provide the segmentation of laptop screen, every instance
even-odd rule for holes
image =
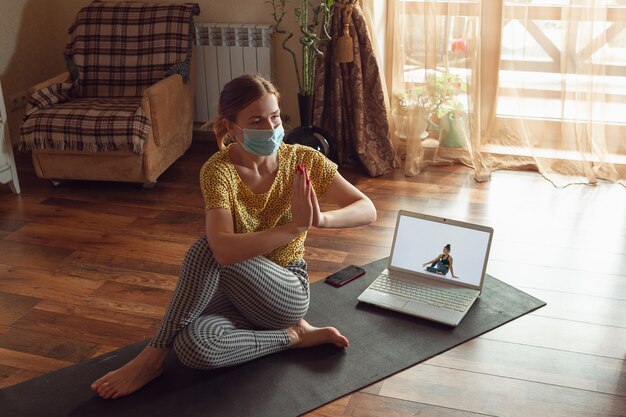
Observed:
[[[435,218],[430,216],[400,212],[391,254],[390,267],[416,272],[426,276],[473,286],[479,287],[485,272],[487,259],[491,241],[492,229],[488,227],[468,224],[452,220]]]

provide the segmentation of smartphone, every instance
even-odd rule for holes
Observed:
[[[365,274],[366,270],[361,267],[355,265],[351,265],[340,270],[326,277],[325,282],[336,287],[340,287],[353,280]]]

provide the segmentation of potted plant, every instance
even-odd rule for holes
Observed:
[[[460,147],[465,146],[467,139],[467,113],[462,99],[467,91],[467,84],[462,76],[450,69],[465,66],[467,45],[464,39],[459,38],[451,41],[445,61],[445,66],[425,71],[424,81],[416,86],[410,88],[395,96],[396,104],[392,113],[396,127],[396,133],[399,138],[418,137],[415,133],[416,127],[419,132],[426,131],[418,136],[423,140],[432,135],[438,138],[442,146],[451,147]],[[418,121],[417,126],[410,126],[409,120]],[[422,121],[426,125],[422,128]]]
[[[330,147],[326,139],[328,135],[320,129],[312,125],[312,108],[316,61],[323,55],[319,48],[320,43],[330,41],[329,28],[334,0],[320,0],[314,5],[312,0],[266,0],[272,7],[272,15],[274,19],[274,29],[277,34],[285,36],[282,42],[282,48],[291,55],[298,84],[298,100],[301,126],[291,131],[284,140],[288,143],[301,143],[315,148],[329,156],[330,152]],[[287,3],[296,3],[293,12],[297,20],[300,31],[299,42],[301,46],[301,68],[298,64],[296,53],[288,44],[294,33],[282,27],[283,20],[287,14]]]
[[[399,98],[400,104],[397,108],[402,109],[403,105],[409,109],[417,107],[423,108],[428,125],[428,129],[441,139],[441,146],[452,147],[461,147],[465,145],[467,137],[466,131],[467,115],[464,104],[461,100],[461,96],[467,91],[467,85],[461,76],[450,71],[435,70],[427,72],[424,84],[407,90]]]
[[[423,139],[428,136],[426,129],[428,126],[428,119],[430,115],[431,107],[429,95],[425,93],[425,86],[419,86],[406,90],[401,94],[396,96],[396,105],[392,113],[394,120],[396,131],[396,135],[402,140],[406,140],[412,132],[418,132],[417,136]],[[414,127],[410,122],[410,120],[417,123]]]
[[[468,122],[465,104],[461,100],[461,96],[466,94],[467,90],[467,84],[461,76],[451,71],[446,63],[446,68],[437,81],[440,85],[444,99],[441,106],[439,107],[437,116],[440,120],[439,126],[440,130],[440,145],[451,148],[465,147],[468,139]],[[451,40],[448,58],[452,59],[452,67],[456,68],[460,65],[466,68],[466,62],[467,42],[462,38]]]

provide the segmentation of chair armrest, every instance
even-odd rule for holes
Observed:
[[[51,78],[47,80],[32,86],[27,89],[27,93],[30,95],[36,91],[43,89],[57,83],[70,82],[71,80],[69,72],[65,72]]]
[[[192,99],[188,85],[183,83],[182,77],[178,74],[174,74],[156,83],[145,90],[143,94],[142,107],[149,115],[153,131],[153,135],[156,145],[160,146],[162,142],[178,132],[184,126],[190,122],[193,116]],[[150,106],[145,106],[146,98]]]

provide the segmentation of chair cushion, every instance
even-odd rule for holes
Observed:
[[[194,35],[193,16],[199,14],[199,6],[195,3],[179,4],[166,4],[131,2],[105,2],[96,1],[80,10],[73,24],[69,29],[70,39],[64,52],[72,79],[77,82],[75,95],[79,97],[99,97],[140,96],[145,88],[174,73],[180,73],[186,82],[189,70],[188,66]]]
[[[131,151],[137,154],[143,154],[143,144],[148,135],[150,127],[150,120],[140,106],[142,97],[126,97],[122,98],[80,98],[65,102],[48,106],[34,110],[23,123],[20,130],[20,138],[19,149],[23,151],[34,149],[51,149],[85,151],[91,152],[104,151]]]

